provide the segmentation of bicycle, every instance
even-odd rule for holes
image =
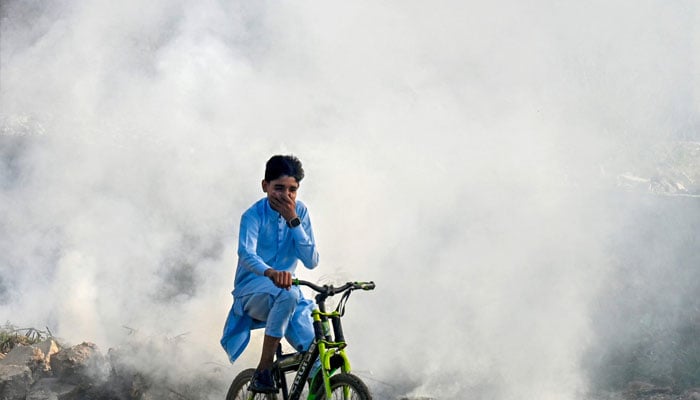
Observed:
[[[255,370],[251,367],[239,373],[233,381],[227,393],[226,400],[279,400],[279,394],[281,389],[281,400],[299,400],[305,387],[309,387],[307,400],[332,399],[343,399],[372,400],[370,391],[362,380],[351,372],[350,364],[345,349],[347,345],[342,328],[341,319],[345,311],[345,305],[351,292],[355,290],[373,290],[375,286],[374,282],[349,282],[337,288],[331,285],[320,286],[304,280],[294,279],[292,284],[306,286],[317,292],[315,298],[316,308],[312,311],[312,315],[315,338],[307,351],[283,354],[281,344],[277,348],[275,360],[272,369],[272,375],[278,389],[276,393],[257,393],[248,389]],[[326,312],[325,304],[326,298],[343,293],[335,311]],[[320,362],[320,368],[310,380],[309,376],[313,365],[318,358]],[[291,387],[287,388],[286,373],[296,371]]]

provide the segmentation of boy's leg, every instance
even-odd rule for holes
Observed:
[[[292,290],[282,290],[274,297],[273,302],[266,320],[265,339],[263,349],[264,352],[270,352],[264,361],[266,364],[269,358],[271,366],[274,353],[281,338],[284,337],[290,320],[296,309],[299,298],[299,292]],[[268,348],[265,344],[269,345]]]
[[[282,338],[271,336],[266,334],[264,337],[261,358],[257,368],[259,370],[270,369],[274,361],[274,355]]]
[[[291,316],[295,313],[299,299],[299,292],[292,290],[282,290],[275,296],[265,293],[254,294],[248,298],[244,305],[244,311],[252,318],[261,321],[266,321],[266,326],[261,357],[258,369],[269,369],[272,365],[276,350],[290,323]]]
[[[297,301],[291,315],[287,320],[287,326],[285,330],[285,336],[288,342],[298,351],[306,351],[313,340],[314,334],[309,304],[314,304],[304,299],[301,301]],[[278,327],[274,327],[266,331],[263,343],[263,349],[258,369],[267,369],[271,368],[274,360],[274,355],[282,337],[272,336],[267,333],[279,332]],[[268,321],[270,321],[277,310],[274,305],[272,310],[270,310]],[[279,307],[286,310],[289,303],[280,303]],[[280,323],[285,320],[280,319]],[[283,301],[290,300],[288,298]]]
[[[272,305],[267,316],[266,326],[261,358],[252,382],[251,387],[254,391],[269,392],[276,390],[270,371],[274,361],[274,356],[281,339],[285,335],[285,331],[291,317],[294,312],[299,296],[298,292],[293,290],[282,290],[274,297]]]
[[[290,344],[299,352],[306,351],[309,347],[315,336],[311,312],[314,306],[314,303],[307,299],[303,298],[299,300],[287,327],[285,337]]]
[[[294,313],[288,325],[285,337],[290,344],[298,351],[307,351],[315,337],[311,312],[315,304],[308,299],[302,298],[298,303]],[[320,368],[320,360],[317,358],[314,362],[309,373],[309,381],[311,381]]]

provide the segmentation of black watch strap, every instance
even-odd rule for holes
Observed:
[[[294,228],[300,225],[301,223],[301,221],[299,217],[296,217],[288,221],[287,222],[288,227],[293,228]]]

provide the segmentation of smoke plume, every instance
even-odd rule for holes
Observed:
[[[615,178],[622,173],[637,173],[659,144],[698,140],[700,11],[694,1],[491,2],[453,1],[437,4],[414,1],[387,2],[89,1],[3,1],[0,62],[0,161],[0,316],[14,324],[44,327],[70,342],[93,341],[104,347],[118,346],[133,329],[146,336],[184,337],[186,345],[172,374],[213,370],[220,398],[238,369],[255,365],[260,345],[254,340],[242,359],[231,367],[217,341],[230,305],[239,215],[260,196],[264,163],[272,154],[293,153],[301,159],[307,173],[299,196],[309,207],[322,262],[314,272],[298,268],[300,278],[319,281],[375,280],[377,291],[353,295],[348,305],[346,329],[353,366],[380,399],[404,396],[566,399],[584,396],[600,383],[610,351],[639,338],[618,318],[688,306],[694,287],[664,291],[659,277],[695,279],[698,212],[697,201],[664,208],[674,217],[649,219],[663,199],[626,194]],[[172,353],[166,348],[134,363],[172,366]],[[659,321],[672,330],[682,323]],[[632,278],[642,282],[620,290]]]

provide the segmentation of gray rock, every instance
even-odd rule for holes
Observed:
[[[436,399],[432,397],[422,396],[402,396],[404,397],[400,397],[399,400],[434,400]]]
[[[53,375],[59,377],[61,381],[72,384],[87,386],[103,381],[108,374],[109,366],[104,356],[100,353],[95,344],[84,342],[84,343],[65,349],[60,350],[50,358],[50,364]]]
[[[44,353],[37,347],[26,345],[17,345],[8,353],[4,359],[0,360],[0,365],[23,365],[31,368],[36,364],[44,361]]]
[[[29,367],[35,378],[48,375],[50,370],[50,357],[58,351],[58,347],[55,341],[48,339],[40,343],[33,345],[17,345],[2,359],[0,359],[0,365],[16,365]]]
[[[41,342],[34,345],[34,346],[39,348],[44,353],[45,360],[48,365],[51,356],[57,353],[60,349],[59,345],[52,339],[49,338]]]
[[[57,378],[45,378],[38,381],[31,387],[25,400],[72,400],[78,398],[80,393],[79,386],[62,382]]]
[[[0,365],[0,400],[25,400],[26,396],[33,381],[31,370],[28,366],[18,365]]]

